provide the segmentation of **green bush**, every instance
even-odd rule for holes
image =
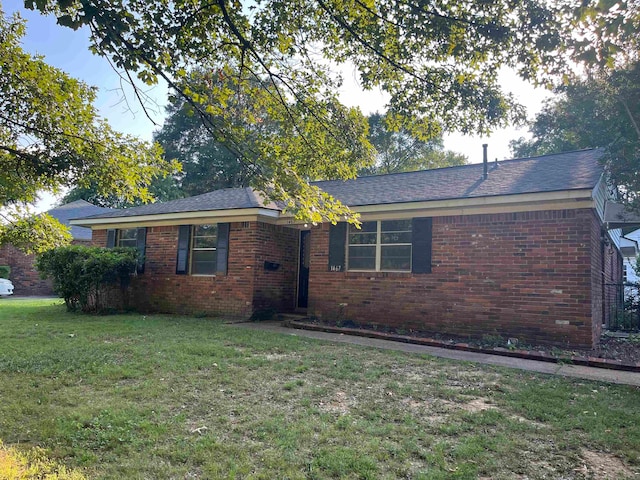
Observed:
[[[73,311],[80,309],[86,312],[98,312],[116,309],[114,297],[111,293],[119,286],[121,294],[121,300],[126,300],[126,295],[132,276],[136,273],[137,251],[133,248],[111,248],[89,247],[76,245],[56,248],[43,253],[37,258],[36,265],[42,278],[52,278],[54,291],[64,299],[68,310]]]
[[[10,272],[11,270],[10,266],[6,265],[0,265],[0,278],[9,279]]]

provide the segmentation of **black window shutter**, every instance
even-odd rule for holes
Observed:
[[[107,232],[107,236],[106,247],[109,248],[113,248],[115,247],[116,237],[116,230],[114,229],[108,229]]]
[[[229,239],[230,223],[218,223],[217,226],[217,273],[227,275],[228,261]]]
[[[183,275],[188,273],[188,268],[189,246],[190,241],[191,225],[179,225],[178,243],[177,254],[176,270],[176,274],[181,274]]]
[[[136,246],[138,253],[137,273],[144,273],[145,264],[146,242],[146,234],[147,230],[145,226],[137,229]]]
[[[412,273],[420,274],[431,273],[432,261],[432,217],[412,218]]]
[[[347,230],[348,224],[345,222],[340,222],[335,225],[330,225],[329,236],[329,256],[328,271],[345,271],[345,254]]]

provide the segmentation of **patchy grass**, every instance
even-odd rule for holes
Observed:
[[[635,478],[640,471],[640,391],[636,388],[579,381],[477,365],[241,329],[214,320],[182,317],[129,315],[98,317],[70,314],[53,301],[0,300],[0,440],[21,452],[36,447],[45,448],[48,459],[82,471],[89,478],[147,478],[360,479],[399,478],[434,479]]]
[[[75,471],[69,471],[64,465],[59,465],[47,458],[46,454],[42,448],[35,448],[24,451],[19,451],[15,448],[9,448],[5,446],[0,441],[0,479],[7,480],[86,480],[84,476],[79,472]]]

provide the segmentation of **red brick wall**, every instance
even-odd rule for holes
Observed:
[[[132,284],[131,305],[142,310],[183,313],[202,313],[247,318],[257,309],[273,308],[280,311],[289,311],[293,309],[296,271],[297,231],[256,222],[239,222],[230,224],[228,275],[204,276],[176,275],[176,266],[178,226],[152,227],[147,228],[145,272],[137,277]],[[95,230],[93,234],[94,244],[102,246],[106,245],[106,230]],[[264,260],[281,264],[277,271],[264,271]]]
[[[95,246],[104,247],[106,246],[107,236],[107,230],[92,230],[92,240],[91,244]]]
[[[591,222],[591,294],[592,328],[592,334],[595,339],[599,337],[603,323],[605,319],[603,315],[603,278],[604,260],[602,246],[602,232],[598,218],[594,215]]]
[[[595,341],[591,302],[594,280],[591,265],[594,260],[593,228],[598,224],[592,209],[501,214],[437,217],[433,218],[433,269],[432,274],[328,272],[328,224],[313,228],[311,235],[311,268],[309,296],[309,313],[323,318],[378,324],[437,333],[471,336],[496,335],[518,338],[521,342],[566,344],[591,346]]]
[[[48,296],[53,295],[53,289],[50,281],[41,279],[38,272],[35,267],[35,255],[27,255],[11,245],[5,245],[0,248],[0,265],[9,265],[11,269],[9,277],[14,286],[14,295],[19,296]]]
[[[53,289],[51,281],[41,279],[39,273],[35,267],[36,255],[27,255],[11,245],[5,245],[0,248],[0,265],[9,265],[11,269],[10,278],[14,286],[14,295],[19,296],[50,296],[55,295]],[[88,245],[90,242],[75,240],[71,244],[80,245]]]
[[[256,223],[255,242],[257,246],[255,256],[254,298],[253,303],[255,310],[274,309],[281,312],[292,311],[295,306],[295,290],[297,278],[297,270],[299,231],[296,229],[262,223]],[[265,261],[278,264],[277,270],[265,270]]]

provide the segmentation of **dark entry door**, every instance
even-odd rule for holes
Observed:
[[[300,232],[299,264],[298,290],[297,307],[300,308],[307,308],[308,304],[309,274],[310,248],[310,231],[306,230]]]

